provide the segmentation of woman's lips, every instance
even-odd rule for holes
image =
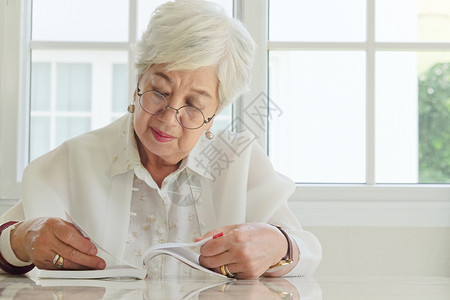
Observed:
[[[162,142],[162,143],[171,141],[175,139],[176,138],[172,136],[157,129],[153,128],[151,128],[151,133],[152,131],[153,136],[158,142]]]

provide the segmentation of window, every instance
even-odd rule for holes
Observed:
[[[450,80],[450,7],[446,1],[434,0],[400,0],[392,2],[388,0],[302,1],[277,0],[269,2],[268,55],[269,98],[282,108],[283,113],[281,117],[269,119],[269,132],[268,145],[270,156],[278,169],[300,183],[382,184],[450,183]]]
[[[56,147],[69,138],[103,126],[123,115],[129,101],[128,73],[127,52],[114,50],[62,50],[42,49],[44,46],[39,49],[32,49],[31,56],[30,133],[30,148],[29,159],[32,160]]]

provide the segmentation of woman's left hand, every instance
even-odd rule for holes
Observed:
[[[223,236],[212,240],[203,245],[200,250],[200,256],[199,261],[201,265],[207,268],[215,270],[221,274],[220,267],[225,265],[230,272],[235,274],[236,278],[247,279],[254,279],[259,277],[265,273],[269,267],[279,262],[281,258],[285,256],[287,252],[288,246],[287,240],[280,230],[273,226],[263,223],[244,223],[246,224],[231,225],[216,229],[196,239],[197,241],[218,233],[223,232]]]

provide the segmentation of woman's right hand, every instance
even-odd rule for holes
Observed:
[[[41,269],[57,269],[57,266],[52,262],[57,254],[64,258],[63,269],[104,269],[106,265],[104,260],[96,256],[97,252],[97,248],[88,238],[84,237],[76,227],[71,223],[58,218],[37,218],[17,223],[15,229],[11,231],[11,246],[17,258],[23,261],[30,261],[37,267]]]

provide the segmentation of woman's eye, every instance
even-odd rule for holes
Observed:
[[[187,101],[186,99],[186,106],[195,107],[197,106],[195,105],[194,105],[192,101],[188,99]]]
[[[165,97],[167,97],[171,94],[166,92],[165,92],[159,89],[154,88],[153,90],[157,92]]]
[[[186,106],[192,107],[197,109],[199,110],[201,109],[199,105],[195,104],[194,103],[190,101],[186,101]]]

